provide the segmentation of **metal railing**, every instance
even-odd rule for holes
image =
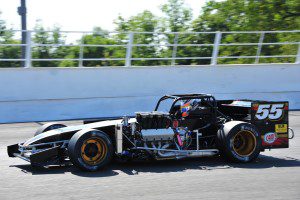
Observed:
[[[0,47],[25,47],[25,58],[2,58],[0,53],[0,62],[20,61],[25,62],[24,67],[32,67],[32,62],[39,61],[74,61],[78,62],[78,67],[84,67],[83,63],[86,61],[123,61],[125,66],[128,67],[132,66],[133,61],[152,61],[156,60],[165,61],[170,61],[170,65],[175,66],[179,60],[210,60],[209,65],[219,65],[219,60],[226,59],[253,59],[255,62],[243,64],[259,64],[262,58],[292,58],[295,62],[288,62],[300,64],[300,44],[299,40],[300,36],[300,30],[286,31],[249,31],[227,32],[155,32],[113,32],[105,33],[114,35],[119,34],[127,35],[126,39],[122,40],[120,44],[85,44],[82,38],[87,35],[92,34],[96,32],[69,31],[60,31],[59,34],[80,34],[80,36],[77,40],[73,38],[72,42],[59,44],[42,44],[34,42],[33,35],[40,31],[27,30],[26,33],[26,44],[8,44],[0,42]],[[32,53],[34,47],[79,47],[78,58],[32,58]],[[111,58],[111,57],[88,58],[84,57],[84,49],[88,47],[101,47],[106,48],[110,47],[121,48],[125,48],[126,52],[124,57]],[[168,49],[172,55],[168,57],[133,57],[133,47],[154,47],[158,50]],[[178,47],[202,47],[211,48],[211,54],[208,56],[190,56],[178,57]],[[294,54],[290,54],[286,55],[282,54],[278,55],[263,55],[262,52],[263,47],[268,46],[282,46],[285,45],[294,45],[296,49]],[[253,46],[256,48],[255,55],[224,55],[220,54],[220,49],[224,47],[234,47],[249,47]],[[193,35],[197,36],[204,35],[209,35],[212,39],[212,43],[195,43],[185,44],[178,40],[185,35]],[[255,42],[233,42],[223,41],[226,36],[231,34],[234,35],[243,34],[254,35],[259,39]],[[264,41],[267,34],[294,34],[296,41],[282,41],[270,42]],[[135,42],[135,38],[142,34],[146,35],[147,34],[159,36],[160,34],[160,40],[155,43],[141,44]],[[25,32],[20,30],[8,30],[15,33],[20,33]],[[41,31],[43,32],[54,33],[54,31]],[[101,33],[96,33],[96,35],[101,35]],[[169,42],[173,40],[173,44]]]

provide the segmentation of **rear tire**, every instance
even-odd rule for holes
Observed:
[[[66,127],[66,125],[57,123],[49,123],[45,124],[38,129],[35,133],[34,136],[36,136],[40,134],[48,131],[57,129]]]
[[[74,165],[86,171],[96,171],[102,168],[108,164],[111,160],[113,155],[113,146],[111,141],[108,135],[101,131],[93,129],[84,129],[74,134],[69,142],[68,147],[69,158]]]
[[[247,163],[257,158],[261,150],[261,135],[257,129],[254,125],[249,123],[238,121],[231,121],[224,124],[219,130],[217,134],[217,141],[219,149],[222,155],[231,161],[236,162]]]

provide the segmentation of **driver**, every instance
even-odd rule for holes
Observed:
[[[190,114],[189,113],[193,108],[194,107],[196,106],[197,102],[195,99],[193,99],[188,101],[182,102],[181,103],[180,108],[182,115],[182,117],[186,117]]]

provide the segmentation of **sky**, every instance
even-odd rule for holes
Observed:
[[[47,28],[51,28],[55,25],[61,27],[61,30],[68,31],[92,31],[93,27],[98,26],[109,31],[113,31],[115,27],[113,21],[117,18],[119,14],[124,17],[127,18],[143,11],[147,9],[159,16],[162,16],[159,6],[166,3],[168,0],[27,0],[27,29],[32,30],[35,25],[37,20],[41,20],[42,24]],[[17,8],[20,4],[20,0],[0,0],[0,9],[1,13],[0,18],[5,20],[8,28],[20,29],[20,17],[17,13]],[[206,0],[185,0],[186,5],[192,8],[194,17],[198,16],[201,10],[201,7],[205,4]]]

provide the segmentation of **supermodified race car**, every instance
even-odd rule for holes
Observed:
[[[116,119],[87,121],[82,125],[65,127],[65,125],[56,123],[45,124],[37,130],[33,137],[22,143],[12,145],[7,148],[9,157],[18,157],[30,162],[34,166],[62,165],[72,162],[75,166],[88,171],[96,171],[108,164],[112,159],[131,160],[147,160],[180,159],[192,157],[200,157],[221,155],[231,161],[245,163],[249,162],[257,158],[260,152],[266,149],[279,148],[289,148],[289,142],[288,107],[288,102],[279,102],[244,100],[216,100],[212,95],[204,94],[186,94],[182,95],[167,95],[160,98],[153,112],[136,112],[135,117],[125,117]],[[169,108],[167,112],[159,111],[165,108]]]

